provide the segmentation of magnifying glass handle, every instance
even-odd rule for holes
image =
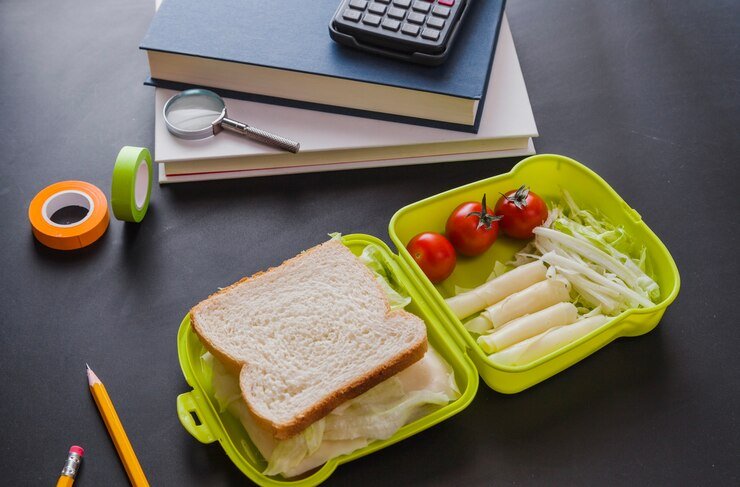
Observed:
[[[226,118],[221,119],[221,126],[225,129],[241,134],[253,140],[294,153],[298,152],[300,147],[299,143],[272,133],[256,128],[247,125],[241,122]]]

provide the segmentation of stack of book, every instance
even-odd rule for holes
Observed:
[[[155,160],[160,163],[159,180],[164,183],[438,162],[494,158],[532,154],[537,131],[511,33],[503,11],[503,0],[473,1],[449,59],[438,67],[415,65],[339,46],[329,38],[328,24],[340,0],[260,2],[256,0],[164,0],[141,46],[148,54],[151,76],[147,83],[156,86]],[[229,133],[198,141],[178,139],[167,131],[162,114],[164,103],[179,89],[205,87],[225,96],[229,117],[301,142],[299,154],[290,154]]]

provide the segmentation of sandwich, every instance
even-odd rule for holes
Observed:
[[[363,447],[373,441],[390,437],[404,425],[459,396],[450,367],[428,344],[425,324],[419,317],[396,306],[398,293],[377,270],[380,265],[371,255],[372,247],[359,259],[335,237],[267,271],[242,280],[217,292],[194,307],[190,313],[192,328],[209,353],[203,358],[212,365],[215,396],[222,409],[227,409],[242,422],[250,438],[268,463],[265,474],[291,477],[302,474],[334,457]]]

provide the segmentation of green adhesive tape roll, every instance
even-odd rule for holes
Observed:
[[[111,204],[114,216],[119,220],[131,222],[140,222],[144,217],[148,208],[150,198],[153,175],[152,159],[148,149],[138,147],[124,146],[118,154],[113,171],[111,193]]]

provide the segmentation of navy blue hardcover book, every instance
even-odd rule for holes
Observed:
[[[195,86],[210,88],[227,96],[284,105],[471,132],[477,132],[504,8],[505,0],[468,0],[467,13],[447,61],[439,66],[417,65],[364,52],[340,45],[331,40],[328,27],[340,0],[164,0],[139,48],[147,51],[151,74],[148,85],[179,89]]]

